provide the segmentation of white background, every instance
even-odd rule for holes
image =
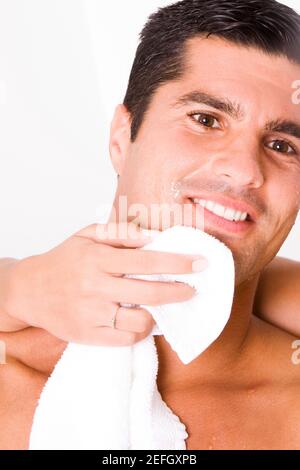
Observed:
[[[110,208],[116,187],[116,177],[109,159],[108,144],[110,123],[115,106],[123,101],[130,70],[138,42],[138,35],[148,16],[158,8],[174,2],[159,0],[111,0],[107,2],[95,0],[0,0],[0,228],[0,257],[12,256],[19,258],[48,250],[82,227],[98,220],[101,215],[100,206],[105,203]],[[299,238],[300,218],[281,250],[280,255],[300,260]],[[296,9],[296,0],[283,2]]]

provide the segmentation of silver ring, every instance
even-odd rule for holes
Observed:
[[[116,310],[111,319],[109,323],[110,323],[111,328],[116,329],[116,320],[117,314],[121,306],[119,305]]]

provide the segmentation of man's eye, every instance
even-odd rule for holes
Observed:
[[[287,142],[283,140],[276,140],[271,142],[272,145],[273,143],[273,147],[270,147],[271,149],[281,153],[290,154],[297,154],[296,150],[294,149],[292,145],[291,145]]]
[[[209,114],[201,113],[190,113],[189,115],[196,123],[208,128],[220,128],[219,121],[213,116]],[[195,116],[196,116],[200,117],[196,119]],[[217,123],[217,125],[214,124]]]

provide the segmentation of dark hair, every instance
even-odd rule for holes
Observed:
[[[139,36],[140,40],[131,71],[125,97],[123,103],[131,115],[131,141],[134,142],[151,101],[153,95],[159,86],[169,81],[179,79],[184,73],[185,44],[187,39],[201,35],[208,37],[212,34],[237,44],[256,48],[268,54],[285,56],[296,64],[300,64],[300,16],[292,9],[274,0],[184,0],[162,8],[150,15]]]

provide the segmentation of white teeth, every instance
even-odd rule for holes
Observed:
[[[243,212],[237,211],[234,210],[213,202],[214,201],[209,201],[196,199],[192,199],[195,204],[198,204],[207,209],[211,212],[227,220],[237,222],[246,220],[248,215],[247,212]]]
[[[233,221],[235,218],[235,211],[232,209],[227,208],[224,215],[224,218],[228,220]]]
[[[225,207],[219,204],[215,204],[213,211],[215,214],[219,216],[224,218],[224,216],[226,209]]]
[[[212,212],[214,211],[215,203],[211,201],[208,201],[206,207],[206,208]]]
[[[206,207],[207,203],[207,201],[205,200],[199,200],[195,199],[194,202],[196,202],[197,201],[201,206]]]

